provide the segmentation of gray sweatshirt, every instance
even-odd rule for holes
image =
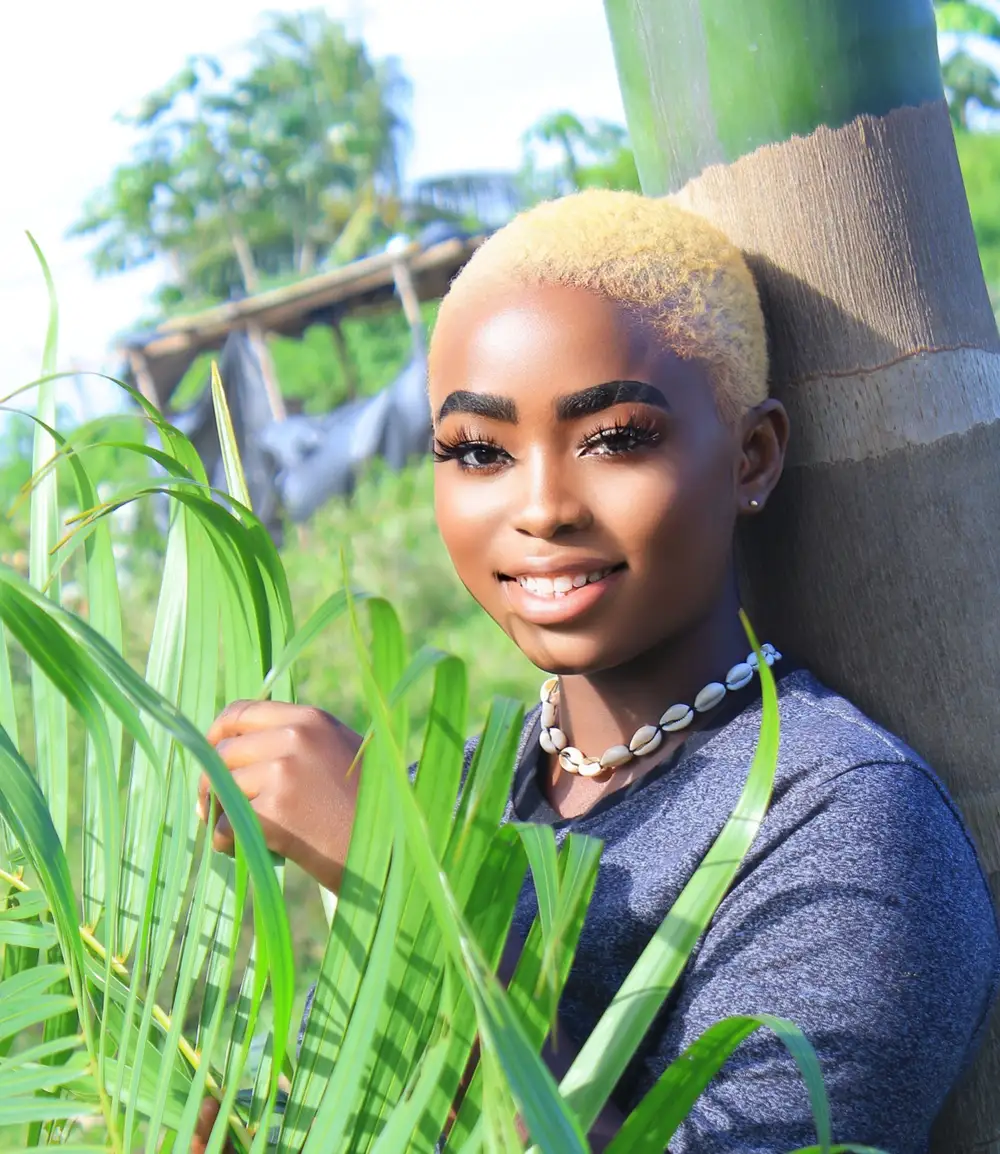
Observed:
[[[892,1154],[925,1154],[932,1119],[978,1044],[1000,979],[1000,940],[993,905],[970,835],[942,783],[914,752],[802,670],[790,668],[777,678],[782,732],[772,805],[743,866],[641,1050],[617,1088],[616,1103],[628,1112],[672,1060],[709,1025],[732,1014],[765,1012],[790,1019],[804,1031],[818,1055],[831,1103],[834,1141],[878,1145]],[[761,718],[758,679],[721,706],[709,728],[696,733],[662,765],[580,818],[562,822],[549,806],[538,784],[538,709],[526,717],[508,819],[551,823],[560,841],[569,828],[603,840],[599,878],[559,1013],[576,1042],[584,1040],[734,809],[752,760]],[[817,1142],[810,1109],[798,1069],[778,1039],[763,1029],[744,1041],[701,1098],[671,1144],[671,1154],[781,1154]],[[518,904],[515,926],[526,935],[537,909],[530,878]]]

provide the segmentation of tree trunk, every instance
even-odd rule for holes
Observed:
[[[243,282],[245,291],[249,294],[257,292],[259,288],[259,276],[251,247],[245,235],[234,226],[231,230],[231,240]]]
[[[819,676],[913,745],[942,775],[969,823],[997,895],[1000,888],[1000,829],[994,727],[1000,695],[1000,343],[978,256],[941,83],[932,0],[605,0],[618,71],[643,188],[709,217],[744,249],[757,275],[772,340],[772,387],[792,414],[793,440],[786,474],[766,512],[747,533],[741,548],[751,611],[759,631],[806,660]],[[1000,1034],[995,1027],[978,1060],[937,1123],[937,1154],[1000,1151]]]

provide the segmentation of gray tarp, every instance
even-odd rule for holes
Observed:
[[[420,339],[412,359],[392,383],[376,394],[351,401],[328,413],[314,416],[294,415],[279,423],[273,420],[260,364],[246,332],[234,332],[226,339],[219,366],[254,510],[275,538],[280,541],[282,511],[292,522],[304,522],[326,499],[351,494],[359,471],[375,456],[383,457],[393,468],[401,468],[411,458],[425,454],[430,449],[431,419],[426,389],[426,356]],[[224,472],[210,389],[206,389],[195,404],[168,419],[193,442],[213,486],[225,490]]]

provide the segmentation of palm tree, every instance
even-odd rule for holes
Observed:
[[[885,0],[877,5],[823,0],[605,0],[632,142],[646,193],[668,194],[717,223],[746,251],[757,274],[773,340],[773,386],[791,412],[796,437],[785,481],[744,545],[754,622],[878,719],[902,735],[940,771],[968,820],[992,877],[1000,866],[994,735],[1000,626],[1000,368],[998,334],[979,262],[942,87],[932,0]],[[1000,1100],[992,1074],[1000,1057],[1000,1036],[995,1031],[939,1126],[938,1151],[1000,1151]]]

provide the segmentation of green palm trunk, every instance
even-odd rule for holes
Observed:
[[[931,0],[605,0],[618,69],[643,188],[649,194],[667,195],[716,222],[744,249],[757,275],[771,333],[773,389],[789,408],[795,437],[785,478],[764,516],[746,533],[743,554],[754,623],[911,743],[944,777],[971,826],[995,886],[1000,867],[994,739],[1000,646],[1000,365],[997,330],[981,271],[942,89]],[[995,1032],[938,1125],[937,1152],[1000,1151],[999,1034]]]

